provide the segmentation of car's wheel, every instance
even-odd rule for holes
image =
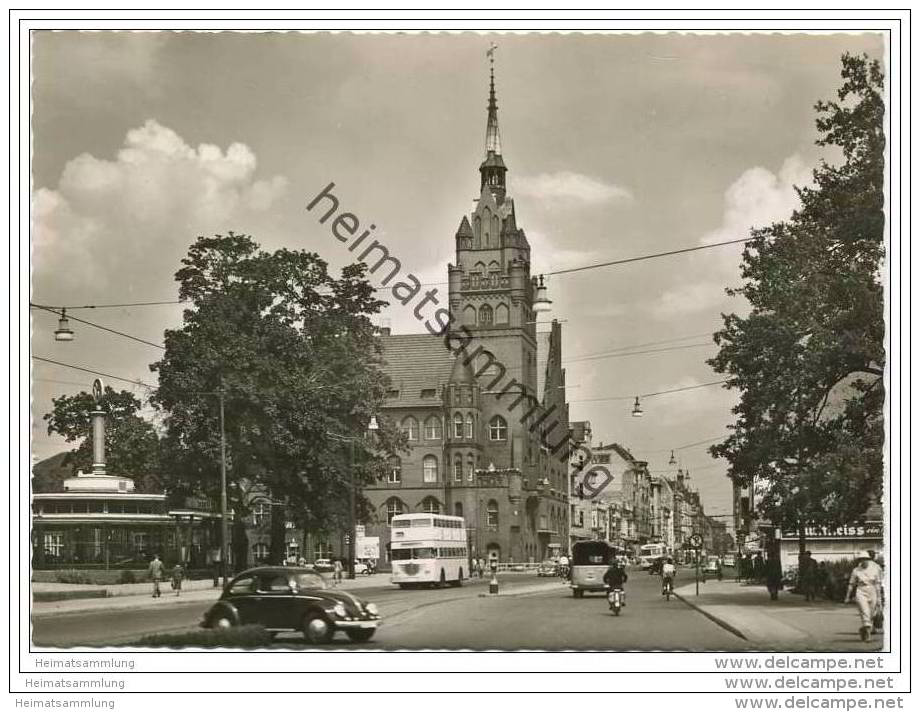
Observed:
[[[311,613],[306,616],[304,620],[303,629],[304,636],[308,643],[319,645],[329,643],[333,637],[334,629],[332,625],[324,615],[320,613]]]
[[[399,583],[396,585],[398,585],[400,589],[407,589],[409,586],[409,584],[403,583]]]
[[[214,629],[228,629],[234,626],[235,624],[232,618],[227,615],[222,613],[212,619],[211,627]]]
[[[374,635],[377,629],[355,629],[353,630],[348,630],[346,633],[350,640],[355,643],[359,643],[368,642]]]
[[[463,584],[463,571],[464,570],[460,569],[458,574],[458,578],[450,583],[455,587],[461,587]]]

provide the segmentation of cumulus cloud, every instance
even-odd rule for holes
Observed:
[[[554,173],[543,173],[533,176],[521,178],[515,181],[514,192],[522,196],[531,197],[543,201],[558,201],[594,205],[617,201],[632,200],[632,194],[625,188],[598,180],[585,175],[569,171],[562,171]]]
[[[33,254],[35,294],[43,299],[66,302],[110,291],[115,284],[138,294],[159,296],[173,291],[172,276],[187,248],[199,234],[253,230],[286,190],[284,177],[256,178],[257,159],[250,147],[238,142],[224,149],[208,143],[193,148],[174,131],[150,119],[143,126],[129,130],[114,161],[83,153],[66,164],[55,189],[38,189],[33,200]]]
[[[747,170],[725,190],[723,216],[721,225],[703,236],[699,242],[703,245],[746,238],[753,227],[763,227],[789,218],[799,203],[795,188],[811,183],[811,172],[799,156],[793,155],[785,160],[778,172],[774,173],[760,166]],[[711,311],[729,303],[724,288],[739,283],[739,265],[743,244],[735,246],[718,247],[696,254],[689,258],[685,272],[690,273],[698,272],[707,275],[705,280],[684,283],[666,291],[649,307],[652,315],[663,319],[675,314],[687,314]]]

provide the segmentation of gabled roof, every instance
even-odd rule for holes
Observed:
[[[455,362],[454,354],[446,347],[444,338],[425,333],[383,336],[379,338],[383,348],[384,371],[391,379],[391,389],[399,393],[386,400],[386,407],[440,407],[440,401],[435,398],[421,398],[421,391],[427,389],[436,389],[448,382]]]
[[[468,219],[464,214],[459,227],[456,236],[461,237],[473,237],[473,231]]]

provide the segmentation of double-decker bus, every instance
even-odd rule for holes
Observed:
[[[454,586],[460,586],[469,573],[468,564],[467,535],[464,519],[460,517],[426,513],[395,515],[391,521],[391,556],[392,572],[391,581],[403,588],[424,584],[444,586],[449,583]]]
[[[645,570],[652,568],[657,560],[668,556],[668,551],[666,545],[661,543],[654,543],[642,545],[639,550],[639,559],[642,570]]]

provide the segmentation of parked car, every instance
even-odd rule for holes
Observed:
[[[545,560],[537,567],[537,576],[542,577],[551,577],[557,575],[558,567],[557,563],[551,560]]]
[[[721,570],[721,565],[718,557],[709,557],[702,568],[703,575],[711,575],[715,576],[719,574]]]
[[[734,555],[726,555],[723,559],[723,565],[727,567],[734,567],[736,563]]]
[[[367,642],[372,638],[381,622],[381,617],[376,605],[358,598],[349,593],[327,589],[325,578],[310,567],[258,567],[238,574],[227,586],[219,599],[204,615],[200,626],[208,628],[227,628],[243,625],[260,625],[274,635],[280,632],[302,632],[307,641],[313,644],[324,644],[330,642],[337,631],[344,631],[352,642]]]
[[[333,571],[334,567],[331,560],[322,558],[317,560],[310,566],[316,571],[322,573],[328,573]]]

